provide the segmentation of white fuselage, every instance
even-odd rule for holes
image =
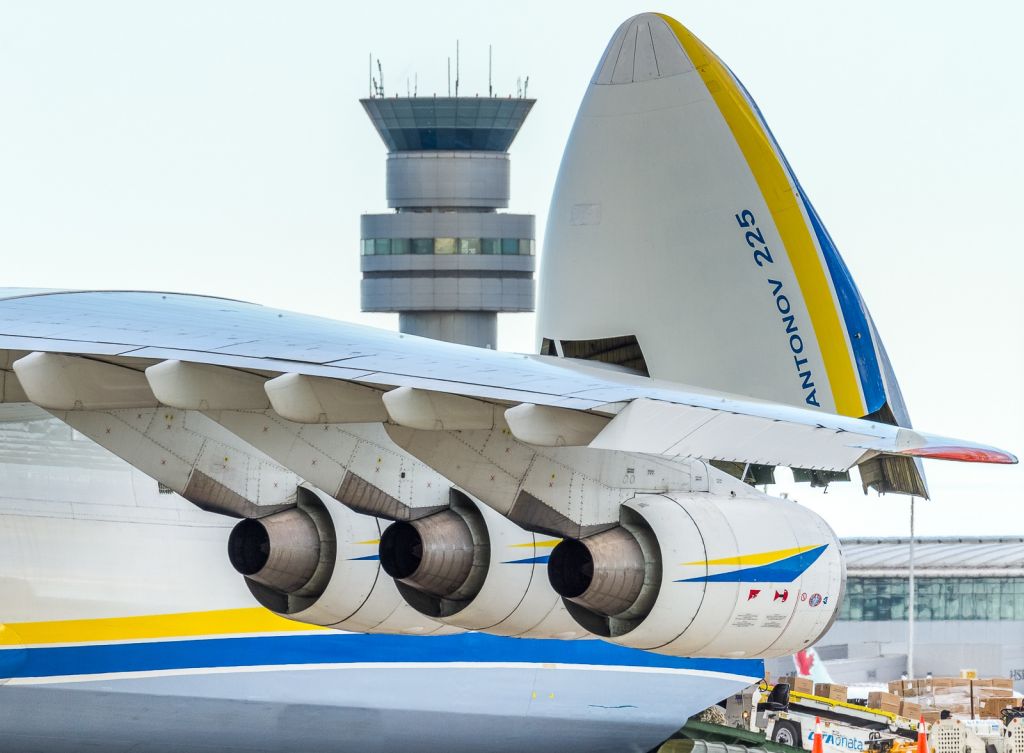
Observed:
[[[40,413],[34,419],[0,423],[0,741],[0,751],[48,751],[93,744],[108,750],[391,750],[412,743],[420,750],[545,750],[646,750],[673,732],[691,714],[738,689],[760,674],[760,661],[674,659],[597,642],[505,638],[478,633],[432,636],[355,634],[328,630],[281,619],[256,604],[241,578],[228,565],[225,549],[233,519],[199,510],[63,424]]]

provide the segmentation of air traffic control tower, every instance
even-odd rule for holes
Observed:
[[[362,311],[400,313],[400,332],[493,349],[497,344],[497,313],[534,311],[535,216],[496,211],[508,207],[510,192],[510,146],[536,100],[521,98],[472,97],[374,97],[360,100],[387,148],[386,194],[391,213],[361,215]]]

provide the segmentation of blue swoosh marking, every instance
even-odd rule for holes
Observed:
[[[542,555],[539,556],[515,560],[506,561],[501,564],[545,564],[549,562],[550,555]]]
[[[851,274],[831,237],[810,201],[756,102],[736,75],[726,66],[727,70],[745,96],[777,150],[786,170],[793,180],[800,198],[809,217],[837,295],[859,375],[868,414],[877,411],[886,401],[882,375],[867,319],[866,307]]]
[[[826,544],[796,555],[765,565],[692,578],[675,580],[675,582],[722,582],[751,583],[764,582],[785,583],[792,582],[810,567],[821,555],[828,545]]]

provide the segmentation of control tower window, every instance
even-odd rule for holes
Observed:
[[[361,240],[361,252],[363,256],[378,255],[428,255],[433,254],[444,255],[453,254],[476,255],[516,255],[531,256],[535,255],[535,239],[498,238],[370,238]]]
[[[419,255],[428,255],[434,253],[434,239],[430,238],[414,238],[410,240],[411,253]]]

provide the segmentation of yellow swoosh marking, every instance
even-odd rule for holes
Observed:
[[[354,545],[380,545],[380,539],[373,539],[371,540],[366,540],[362,541],[354,542]]]
[[[825,269],[789,178],[757,116],[725,67],[715,54],[677,20],[659,13],[673,31],[708,88],[744,156],[765,200],[789,257],[811,317],[838,414],[860,417],[866,412],[851,354]]]
[[[561,539],[553,539],[534,542],[528,542],[509,545],[509,548],[531,548],[535,547],[540,548],[552,548],[561,543]]]
[[[760,565],[772,563],[816,548],[821,545],[816,544],[807,546],[736,556],[703,561],[699,561],[680,563],[684,565]]]

